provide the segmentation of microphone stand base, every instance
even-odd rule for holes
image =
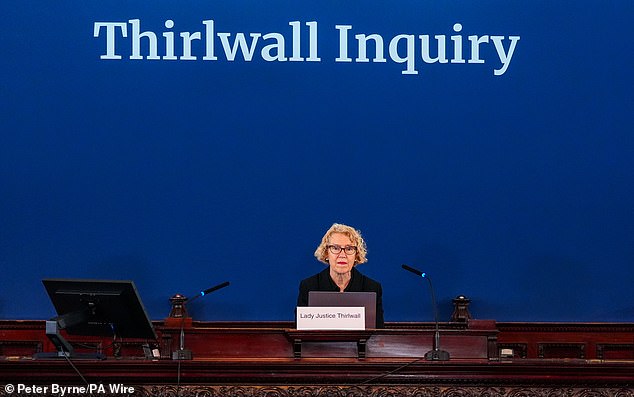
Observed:
[[[172,360],[192,360],[192,354],[191,350],[181,349],[172,352]]]
[[[449,361],[450,357],[450,356],[449,352],[441,350],[431,350],[425,354],[425,359],[429,361]]]

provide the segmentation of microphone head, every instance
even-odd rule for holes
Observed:
[[[198,294],[191,298],[186,299],[185,302],[187,304],[196,299],[204,296],[219,289],[223,288],[231,284],[227,281],[220,284],[207,289],[200,292]]]
[[[203,296],[210,293],[225,287],[229,285],[231,283],[227,281],[213,287],[207,289],[203,291],[201,291],[200,295]]]
[[[426,275],[426,273],[422,272],[407,265],[403,264],[402,267],[402,268],[415,274],[424,278]]]

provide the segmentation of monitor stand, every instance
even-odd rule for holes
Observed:
[[[84,360],[105,360],[106,358],[104,354],[100,353],[81,353],[75,352],[73,347],[71,345],[60,333],[60,327],[57,319],[54,319],[46,321],[46,335],[56,347],[57,351],[55,352],[41,352],[33,355],[33,359],[61,359]]]

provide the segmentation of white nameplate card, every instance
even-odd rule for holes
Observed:
[[[297,307],[297,330],[365,330],[365,307]]]

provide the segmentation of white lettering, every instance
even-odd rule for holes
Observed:
[[[302,61],[305,59],[300,56],[301,52],[301,26],[299,21],[294,21],[289,23],[292,28],[292,39],[293,47],[292,56],[289,61]]]
[[[217,32],[216,22],[212,19],[201,21],[204,28],[199,31],[174,31],[175,23],[171,18],[164,21],[165,32],[142,31],[140,19],[131,19],[126,22],[94,22],[93,37],[105,37],[105,48],[99,59],[120,61],[123,57],[122,51],[129,49],[129,59],[136,60],[195,61],[201,56],[203,61],[218,61],[216,41],[218,41],[222,59],[231,62],[238,60],[250,62],[257,56],[267,62],[320,62],[318,47],[318,21],[302,22],[297,20],[289,22],[290,32]],[[378,33],[353,32],[353,25],[335,24],[339,47],[334,62],[361,63],[385,63],[389,61],[404,65],[400,74],[417,75],[423,64],[483,64],[487,61],[484,49],[494,47],[501,66],[492,69],[495,76],[501,76],[507,72],[515,53],[520,36],[463,35],[463,24],[455,23],[451,28],[455,34],[449,35],[441,34],[431,35],[402,33],[387,38]],[[309,35],[302,42],[302,30]],[[348,39],[354,33],[354,41]],[[183,45],[179,46],[178,37]],[[307,41],[308,49],[303,46]]]
[[[179,34],[183,40],[183,55],[178,59],[185,60],[196,60],[197,58],[196,56],[192,56],[191,47],[193,40],[201,40],[201,32],[194,32],[193,34],[189,32],[183,32]]]
[[[122,59],[122,56],[115,53],[115,35],[117,27],[121,29],[121,34],[123,38],[127,37],[127,24],[122,22],[120,23],[108,23],[94,22],[94,38],[99,37],[100,31],[102,27],[106,27],[106,54],[100,56],[100,59]]]
[[[465,63],[465,61],[462,57],[462,36],[458,35],[451,36],[451,38],[454,43],[454,57],[451,61],[451,63]],[[462,25],[458,23],[453,26],[454,32],[459,33],[462,29]]]
[[[88,388],[88,390],[90,394],[95,393],[103,394],[106,390],[103,384],[90,384]]]
[[[202,22],[206,27],[206,34],[205,38],[206,48],[206,53],[202,60],[214,61],[218,59],[215,54],[214,39],[214,30],[215,32],[214,24],[214,20],[207,20]]]
[[[318,26],[316,21],[312,21],[305,24],[309,27],[309,56],[306,60],[310,62],[318,62],[322,60],[318,56],[318,43],[317,28]]]
[[[436,35],[435,38],[438,43],[437,58],[431,58],[430,53],[430,46],[429,35],[420,35],[419,37],[421,40],[421,46],[422,58],[425,63],[433,63],[437,62],[442,63],[447,63],[448,61],[446,57],[446,37],[443,35]]]
[[[488,35],[480,37],[476,36],[469,36],[468,38],[471,42],[471,57],[468,62],[471,63],[484,63],[485,61],[479,58],[479,52],[480,44],[484,43],[488,43],[489,39]]]
[[[165,39],[165,43],[166,55],[162,59],[169,60],[175,60],[179,59],[174,55],[174,32],[163,32],[163,36]],[[165,28],[172,29],[174,26],[174,22],[171,20],[165,20]]]
[[[285,57],[285,43],[284,36],[278,33],[270,33],[263,36],[263,40],[267,40],[271,39],[275,40],[275,43],[264,46],[261,52],[263,59],[267,61],[286,61],[288,58]],[[276,56],[271,55],[271,50],[276,50],[277,54]]]
[[[347,31],[353,27],[350,25],[336,25],[335,27],[339,32],[339,56],[335,60],[335,62],[352,62],[352,59],[348,57],[348,46]]]
[[[509,40],[511,41],[508,52],[505,53],[504,48],[502,41],[504,38],[504,36],[491,36],[491,39],[494,43],[497,53],[502,64],[502,68],[494,70],[494,75],[498,76],[503,75],[506,71],[510,63],[518,41],[520,40],[520,36],[509,36]]]
[[[61,397],[70,394],[86,394],[87,390],[91,390],[91,392],[98,390],[99,385],[91,384],[88,387],[84,386],[62,386],[58,384],[51,384],[51,394],[57,395]]]
[[[481,57],[480,47],[488,43],[490,39],[493,43],[503,67],[493,70],[496,76],[502,75],[507,71],[520,36],[509,36],[510,43],[507,51],[503,42],[504,36],[475,35],[467,36],[472,45],[466,49],[471,51],[470,57],[466,58],[462,35],[454,35],[450,36],[453,55],[451,59],[447,57],[447,35],[434,35],[437,45],[436,56],[432,57],[430,35],[422,34],[417,36],[406,34],[400,34],[393,37],[389,42],[389,53],[391,61],[407,65],[401,73],[408,75],[418,74],[416,60],[420,59],[427,64],[437,63],[444,64],[450,62],[456,64],[482,64],[486,62]],[[376,47],[374,62],[384,62],[383,53],[384,38],[378,34],[355,34],[358,53],[358,57],[353,60],[358,63],[369,62],[367,45],[371,40]],[[339,33],[339,55],[334,61],[339,62],[354,62],[348,54],[351,49],[349,48],[348,35],[352,29],[352,25],[335,25]],[[460,33],[464,29],[461,23],[455,23],[452,28],[455,33]],[[420,39],[420,58],[417,58],[415,40]]]
[[[135,390],[135,388],[131,386],[125,386],[122,384],[109,384],[109,390],[111,394],[133,394]]]
[[[369,40],[373,40],[375,47],[375,56],[372,62],[386,62],[384,55],[383,40],[382,36],[376,34],[372,34],[368,36],[364,34],[358,34],[354,36],[358,40],[359,53],[356,62],[369,62],[369,59],[367,57],[367,50],[366,45]]]
[[[404,74],[418,74],[414,67],[415,63],[415,51],[414,47],[415,45],[414,41],[415,37],[412,35],[408,35],[402,34],[396,36],[390,41],[389,48],[389,53],[392,60],[398,63],[402,63],[407,62],[407,68],[400,73]],[[406,57],[401,57],[398,52],[398,44],[401,39],[406,39]]]
[[[137,19],[127,21],[132,25],[132,54],[129,59],[144,59],[140,52],[141,44],[141,38],[145,38],[148,39],[149,49],[149,54],[147,57],[148,60],[156,60],[160,59],[157,53],[157,37],[155,33],[150,31],[140,33],[140,21],[141,20]]]
[[[230,33],[217,33],[221,41],[225,55],[228,61],[234,61],[237,54],[237,50],[239,47],[244,59],[247,62],[251,61],[256,47],[257,42],[261,34],[259,33],[251,33],[250,35],[252,39],[250,47],[247,44],[244,33],[237,33],[232,46],[229,42]]]
[[[18,395],[23,393],[34,394],[44,394],[48,393],[48,386],[29,385],[23,384],[19,383],[21,384],[17,384],[16,391]]]

